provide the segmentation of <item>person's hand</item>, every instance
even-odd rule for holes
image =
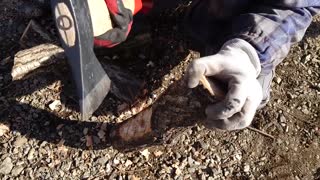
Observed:
[[[133,15],[135,7],[133,0],[98,0],[92,1],[88,0],[88,4],[90,11],[95,40],[94,42],[96,46],[112,47],[126,40],[127,37],[131,29],[133,19]]]
[[[205,111],[207,116],[204,124],[210,128],[216,128],[228,130],[232,130],[241,129],[249,126],[253,119],[256,111],[262,99],[262,87],[256,79],[261,69],[258,56],[254,48],[246,41],[239,39],[234,39],[225,43],[225,44],[217,54],[198,59],[192,62],[187,72],[188,78],[188,84],[189,88],[197,87],[202,76],[210,76],[227,84],[228,91],[225,97],[220,102],[208,106]]]

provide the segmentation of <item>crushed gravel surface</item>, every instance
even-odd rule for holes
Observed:
[[[187,47],[188,42],[176,34],[177,27],[169,23],[157,26],[148,45],[133,51],[115,53],[111,56],[107,54],[98,57],[103,62],[111,62],[126,67],[138,77],[146,81],[148,103],[153,104],[155,128],[158,135],[150,142],[128,147],[120,147],[113,145],[107,137],[110,132],[110,128],[132,116],[131,114],[118,113],[116,108],[125,103],[113,96],[108,96],[99,109],[89,121],[79,121],[78,108],[67,66],[63,63],[44,68],[39,74],[22,80],[11,82],[10,69],[14,53],[21,49],[17,42],[29,20],[18,18],[14,7],[19,4],[16,0],[10,1],[4,0],[0,5],[0,9],[8,15],[0,14],[0,28],[1,36],[12,25],[17,26],[18,30],[0,37],[1,41],[0,72],[0,127],[9,127],[0,137],[0,179],[128,179],[132,180],[145,179],[295,179],[320,179],[320,75],[319,71],[320,61],[320,17],[315,18],[304,39],[292,48],[289,55],[277,69],[275,78],[272,84],[272,98],[268,105],[257,113],[252,126],[274,137],[274,139],[248,129],[229,132],[206,129],[196,120],[204,116],[202,109],[207,99],[201,90],[191,90],[186,88],[182,77],[189,62],[198,56],[193,53],[186,59],[190,53]],[[36,19],[40,25],[45,24],[44,20]]]

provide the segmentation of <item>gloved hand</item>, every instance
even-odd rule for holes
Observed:
[[[109,20],[111,19],[113,27],[106,31],[102,34],[98,36],[95,37],[95,42],[94,40],[95,45],[100,46],[108,47],[112,47],[126,40],[127,36],[131,29],[133,17],[134,9],[134,1],[132,0],[125,1],[121,0],[105,0],[106,5],[109,11],[110,17],[111,18],[106,18],[105,21],[111,21]],[[124,2],[130,2],[129,5],[129,9],[125,7]],[[99,26],[99,25],[98,21],[92,25],[95,26]],[[105,11],[103,12],[98,12],[101,13],[106,13]]]
[[[208,106],[205,111],[207,118],[204,124],[210,128],[216,128],[228,130],[232,130],[241,129],[249,126],[253,119],[258,106],[262,100],[262,87],[256,79],[261,70],[259,59],[255,49],[247,42],[241,39],[235,39],[227,41],[217,54],[201,58],[193,61],[188,70],[188,84],[189,88],[193,88],[198,85],[200,79],[203,75],[207,76],[211,76],[227,84],[228,90],[225,98],[219,102]]]
[[[101,22],[108,21],[112,20],[112,25],[107,25],[103,28],[101,28],[106,30],[101,34],[97,35],[95,34],[95,45],[100,46],[108,47],[112,47],[126,40],[127,37],[131,29],[133,21],[133,15],[134,15],[141,10],[145,12],[152,8],[152,1],[148,0],[99,0],[101,1],[105,1],[109,14],[105,10],[99,11],[95,11],[100,8],[95,8],[94,6],[98,4],[98,0],[92,1],[88,0],[89,6],[92,4],[93,8],[91,12],[97,18],[93,18],[94,22],[93,23],[93,27],[99,27]],[[104,13],[107,17],[101,20],[102,17],[98,17]]]

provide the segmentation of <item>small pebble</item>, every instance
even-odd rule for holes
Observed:
[[[279,77],[276,77],[275,81],[278,85],[279,84],[282,82],[282,79]]]
[[[11,175],[15,177],[16,176],[17,176],[23,171],[24,167],[20,166],[16,166],[12,169],[11,174]]]
[[[28,160],[32,160],[34,157],[35,150],[33,147],[29,152],[27,158]]]
[[[243,169],[244,172],[249,172],[250,170],[250,166],[249,165],[245,165]]]
[[[130,160],[127,160],[125,163],[126,168],[127,167],[132,165],[134,163]]]
[[[105,165],[106,163],[106,162],[110,159],[106,157],[102,157],[98,159],[97,159],[96,163],[101,165]]]

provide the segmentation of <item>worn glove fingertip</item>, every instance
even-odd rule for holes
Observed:
[[[190,88],[194,88],[198,86],[199,84],[200,79],[197,77],[197,73],[192,69],[189,69],[188,72],[187,76],[188,80],[188,87]]]
[[[189,79],[188,82],[188,87],[190,88],[194,88],[198,86],[199,85],[199,81],[194,79]]]
[[[190,64],[187,72],[188,82],[188,87],[190,88],[194,88],[198,86],[200,81],[200,78],[204,75],[205,69],[205,67],[198,61],[194,61],[196,62],[192,62],[192,64]]]

